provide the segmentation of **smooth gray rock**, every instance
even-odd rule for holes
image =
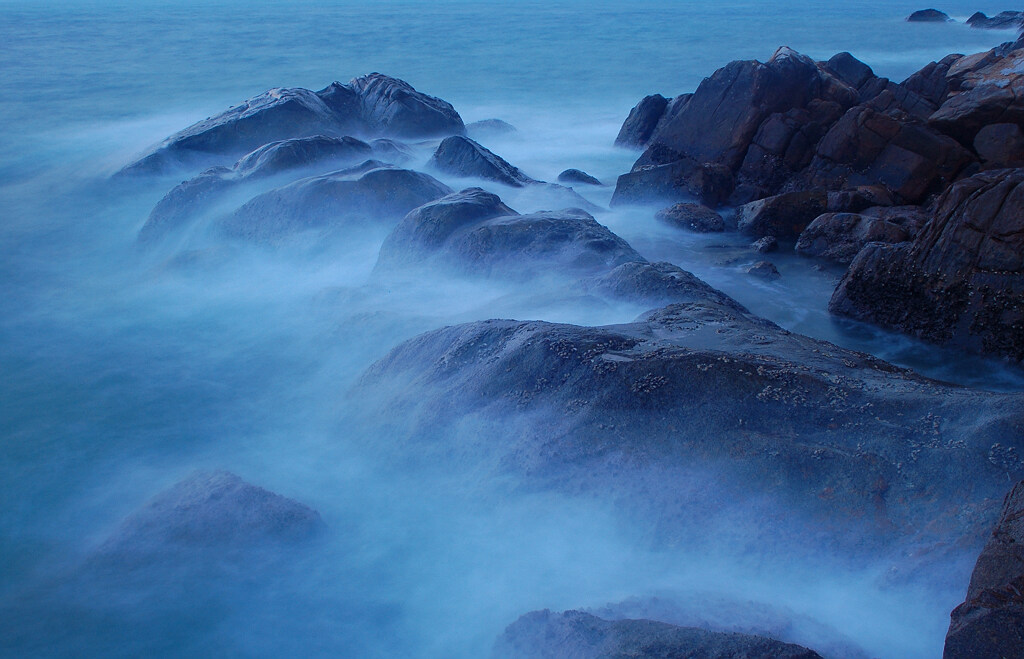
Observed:
[[[514,187],[521,187],[539,182],[525,174],[500,157],[473,140],[462,136],[451,136],[442,141],[431,158],[429,166],[440,172],[461,177],[487,179]]]
[[[558,181],[571,184],[575,183],[598,186],[603,185],[600,180],[578,169],[567,169],[560,173],[558,177]]]

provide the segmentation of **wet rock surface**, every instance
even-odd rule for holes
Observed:
[[[965,601],[952,612],[943,655],[944,659],[1000,659],[1024,656],[1024,481],[1016,484],[1006,496],[999,519],[975,566]]]
[[[462,136],[452,136],[441,142],[430,161],[429,166],[439,171],[456,176],[487,179],[513,187],[521,187],[539,182],[525,174],[500,157],[473,140]]]
[[[830,301],[830,311],[901,330],[931,342],[953,345],[974,351],[1001,355],[1018,362],[1024,360],[1024,193],[1024,170],[1014,169],[981,173],[957,183],[941,198],[933,219],[912,242],[894,246],[870,244],[859,253]]]
[[[698,204],[683,202],[661,210],[656,214],[656,218],[671,225],[700,233],[721,232],[726,229],[725,222],[721,215],[705,206]]]
[[[567,169],[560,173],[558,177],[558,181],[565,183],[574,183],[598,186],[603,185],[600,180],[578,169]]]
[[[895,244],[912,240],[929,219],[926,213],[916,206],[880,207],[868,209],[860,213],[826,213],[816,218],[800,235],[795,248],[797,253],[806,256],[822,258],[849,265],[867,243],[876,242]]]
[[[613,657],[679,658],[724,659],[754,658],[767,659],[820,659],[820,655],[806,648],[761,637],[735,633],[710,632],[702,629],[681,627],[649,620],[606,620],[581,611],[569,611],[559,614],[545,610],[528,613],[509,626],[498,640],[491,656],[497,659],[526,657],[537,658],[609,659]]]

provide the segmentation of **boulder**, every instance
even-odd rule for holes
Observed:
[[[989,17],[982,12],[977,12],[968,18],[966,23],[972,27],[986,29],[1019,29],[1024,26],[1024,12],[1020,11],[1003,11],[993,17]]]
[[[156,496],[124,520],[119,529],[96,550],[91,561],[123,567],[136,567],[149,562],[206,551],[231,552],[255,550],[265,546],[307,540],[321,530],[323,523],[318,513],[302,504],[246,482],[231,472],[216,471],[212,472],[197,472]]]
[[[454,176],[470,178],[480,178],[494,181],[514,187],[519,187],[540,182],[526,175],[503,159],[473,140],[462,136],[451,136],[442,141],[431,158],[429,165],[436,170]]]
[[[1024,480],[1016,484],[1006,496],[999,519],[974,568],[965,601],[952,611],[950,627],[945,642],[943,659],[994,659],[1017,658],[1024,656]]]
[[[457,112],[445,101],[418,92],[403,81],[374,73],[343,84],[336,82],[316,93],[302,88],[272,89],[222,113],[197,123],[169,137],[120,171],[118,175],[166,173],[175,169],[219,164],[271,142],[316,135],[391,135],[401,137],[426,137],[464,133],[464,126]]]
[[[227,236],[259,242],[276,241],[299,232],[312,229],[330,232],[351,224],[388,225],[397,221],[412,209],[449,194],[450,188],[426,174],[404,169],[385,167],[362,172],[362,168],[306,178],[257,196],[218,223],[219,230]]]
[[[862,213],[827,213],[818,217],[801,233],[795,248],[797,253],[806,256],[823,258],[848,265],[868,242],[895,244],[913,239],[929,217],[917,206],[868,209]]]
[[[632,109],[620,129],[615,141],[615,146],[639,148],[646,146],[657,125],[664,115],[669,103],[668,99],[658,94],[654,94],[645,97]]]
[[[553,265],[571,273],[609,270],[625,262],[645,260],[630,246],[584,211],[576,209],[520,215],[503,204],[497,196],[477,188],[470,188],[415,209],[398,224],[382,245],[374,273],[382,274],[397,267],[442,267],[463,273],[521,279],[536,274],[532,266],[542,263],[547,271]]]
[[[589,185],[599,186],[603,185],[600,180],[578,169],[566,169],[558,175],[558,181],[565,183],[577,183]]]
[[[500,119],[493,118],[476,121],[466,125],[466,134],[475,139],[480,138],[515,135],[518,131],[514,126]]]
[[[336,138],[322,135],[274,142],[263,146],[237,161],[231,168],[219,167],[212,168],[176,186],[157,203],[139,234],[140,241],[145,242],[158,239],[206,211],[228,192],[245,183],[289,172],[308,172],[312,170],[324,170],[365,159],[375,151],[371,145],[351,137]]]
[[[721,215],[703,205],[691,203],[682,202],[660,211],[654,216],[659,220],[678,227],[701,233],[714,232],[720,232],[725,230],[725,223]]]
[[[1001,123],[987,125],[980,129],[973,142],[974,148],[985,164],[990,167],[999,168],[1017,165],[1024,163],[1024,134],[1018,124]]]
[[[769,551],[817,552],[808,536],[876,561],[881,551],[912,539],[939,552],[951,539],[978,533],[990,524],[1007,477],[1024,478],[1024,463],[1019,458],[995,465],[989,458],[994,444],[1024,452],[1024,395],[980,392],[931,381],[868,356],[788,332],[733,305],[719,304],[713,298],[672,305],[643,315],[633,323],[603,327],[584,327],[535,321],[489,320],[439,329],[402,343],[364,373],[355,391],[369,419],[386,410],[402,410],[401,441],[393,448],[405,458],[420,452],[449,456],[456,445],[461,461],[479,460],[521,480],[526,488],[547,488],[600,498],[664,542],[693,542],[697,548],[714,536],[713,546],[720,549],[733,540]]]
[[[820,659],[820,655],[803,647],[753,635],[715,632],[689,627],[680,627],[650,620],[606,620],[581,611],[567,611],[559,614],[544,610],[525,614],[508,627],[496,643],[492,656],[496,659],[509,658],[560,659],[570,657],[574,659],[608,659],[620,657],[727,659],[754,657],[761,659]]]
[[[864,84],[876,76],[870,66],[862,62],[849,53],[844,51],[835,55],[826,62],[826,68],[841,80],[856,89],[860,89]]]
[[[920,203],[928,195],[945,189],[974,159],[973,155],[952,139],[918,123],[883,113],[866,106],[858,106],[850,110],[832,126],[816,147],[814,158],[803,178],[807,186],[838,190],[859,186],[882,184],[899,201],[906,204]]]
[[[869,244],[858,254],[833,295],[829,308],[832,312],[906,332],[928,341],[1003,356],[1017,363],[1024,360],[1024,188],[1024,169],[1008,169],[980,173],[956,183],[940,198],[934,217],[913,242],[894,246]]]
[[[694,198],[709,206],[718,206],[728,199],[734,188],[732,172],[726,167],[712,163],[701,164],[685,159],[680,159],[667,164],[647,166],[619,176],[610,204],[616,206],[664,201],[675,202]]]
[[[775,265],[768,261],[761,261],[745,269],[745,273],[769,281],[773,281],[780,278],[781,275]]]
[[[777,239],[772,236],[765,236],[752,243],[751,247],[757,252],[763,254],[778,251],[779,247]]]
[[[653,306],[662,306],[674,303],[690,303],[708,301],[745,313],[746,309],[734,300],[678,266],[667,262],[630,261],[620,265],[606,274],[583,281],[583,287],[586,291],[615,299]]]
[[[829,195],[824,189],[787,193],[766,198],[743,205],[736,210],[737,226],[740,231],[749,235],[762,237],[767,236],[784,239],[796,239],[800,234],[816,217],[829,210]]]
[[[913,74],[900,84],[906,89],[929,101],[937,109],[946,99],[951,91],[950,80],[947,75],[951,67],[964,57],[958,54],[952,54],[936,62],[932,62]]]
[[[966,146],[971,146],[981,129],[990,124],[1024,124],[1024,50],[1011,45],[997,48],[985,53],[963,58],[950,67],[947,76],[957,92],[949,96],[928,120],[930,126],[956,139]]]
[[[953,20],[945,13],[935,9],[917,10],[907,17],[906,21],[911,22],[952,22]]]

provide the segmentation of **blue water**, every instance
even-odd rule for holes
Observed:
[[[150,495],[197,467],[223,467],[318,508],[336,535],[282,592],[220,593],[230,613],[191,640],[232,655],[482,656],[504,626],[529,609],[595,606],[662,588],[726,588],[814,614],[879,657],[936,657],[957,592],[924,603],[912,592],[877,592],[868,573],[807,582],[797,569],[769,575],[652,553],[621,533],[609,513],[572,499],[495,500],[464,484],[439,484],[435,475],[389,472],[359,451],[369,439],[339,427],[348,388],[363,369],[402,339],[444,324],[504,315],[593,324],[628,321],[639,309],[582,309],[551,302],[534,306],[516,290],[464,282],[444,291],[416,290],[371,300],[358,293],[373,264],[380,237],[367,236],[338,259],[298,261],[285,254],[248,253],[220,269],[183,273],[137,251],[133,236],[173,179],[113,189],[104,177],[168,133],[273,86],[319,87],[371,71],[386,72],[453,103],[467,121],[500,116],[521,128],[519,138],[497,141],[493,148],[533,176],[550,180],[564,167],[580,167],[609,182],[630,166],[634,155],[609,146],[629,108],[645,94],[688,92],[715,69],[733,59],[766,58],[781,44],[821,59],[847,49],[885,75],[898,80],[950,52],[978,52],[1014,36],[957,25],[912,25],[902,19],[920,5],[903,2],[514,2],[59,2],[0,1],[0,462],[0,598],[9,603],[32,592],[85,552]],[[805,261],[780,257],[784,283],[765,289],[706,249],[706,239],[673,234],[641,213],[625,211],[600,218],[649,257],[676,261],[784,326],[919,367],[935,376],[993,388],[1024,387],[1020,374],[987,361],[952,356],[898,337],[835,325],[824,310],[836,273],[812,271]],[[942,9],[958,17],[1005,8],[950,1]],[[84,645],[55,645],[55,652],[85,657],[98,652],[85,635]],[[160,646],[157,654],[188,655],[188,643]],[[0,653],[19,657],[26,649],[0,643]],[[605,205],[610,189],[588,193]],[[369,602],[376,614],[355,616]]]

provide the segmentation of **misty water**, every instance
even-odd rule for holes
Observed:
[[[395,459],[402,419],[368,419],[350,394],[363,371],[404,339],[449,324],[492,318],[535,319],[589,325],[629,322],[646,308],[592,303],[561,289],[441,277],[380,283],[370,277],[385,229],[366,229],[326,244],[267,247],[217,244],[202,235],[144,250],[135,239],[153,206],[182,176],[111,182],[108,176],[162,137],[274,86],[321,87],[375,70],[451,102],[467,122],[496,116],[518,127],[518,134],[488,140],[485,145],[535,178],[551,181],[568,166],[583,169],[609,184],[629,169],[637,154],[611,146],[622,120],[641,96],[682,94],[731,59],[766,59],[782,44],[821,60],[845,49],[896,81],[951,52],[978,53],[1014,35],[951,25],[911,25],[902,19],[920,6],[905,2],[533,2],[94,2],[0,2],[0,365],[0,609],[0,653],[10,656],[168,655],[485,657],[503,628],[528,610],[594,607],[651,595],[685,602],[702,593],[811,620],[802,642],[811,645],[820,629],[878,657],[938,657],[951,609],[961,600],[973,557],[967,556],[934,582],[884,586],[880,566],[846,565],[838,555],[793,564],[726,545],[713,552],[653,544],[612,509],[585,497],[522,490],[486,463],[450,451],[428,461]],[[319,510],[328,529],[320,541],[244,580],[211,578],[185,594],[155,580],[146,596],[129,599],[105,590],[65,592],[52,587],[148,498],[197,469],[225,469]],[[988,389],[1024,390],[1024,375],[993,361],[964,356],[830,318],[825,307],[840,273],[792,256],[779,255],[780,282],[764,283],[743,273],[753,259],[741,236],[687,234],[656,222],[649,208],[604,211],[596,217],[649,259],[675,262],[781,326],[912,367],[930,376]],[[441,178],[455,189],[482,184],[520,212],[551,208],[556,199],[492,184]],[[117,627],[118,620],[158,630],[119,647],[95,629]],[[1005,9],[956,1],[941,7],[954,16]],[[578,191],[607,209],[612,187]],[[432,145],[421,145],[415,155],[424,163]]]

